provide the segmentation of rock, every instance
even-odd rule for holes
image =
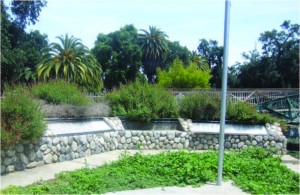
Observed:
[[[58,160],[58,157],[55,153],[55,155],[53,155],[53,161],[55,164]]]
[[[276,144],[276,142],[275,141],[271,141],[270,144],[273,148]]]
[[[167,135],[167,139],[170,140],[174,140],[175,136],[175,132],[169,132]]]
[[[159,131],[155,131],[154,134],[154,138],[158,139],[160,136],[160,132]]]
[[[127,138],[131,138],[132,136],[130,131],[126,131],[125,134],[126,139]]]
[[[224,147],[227,149],[231,148],[231,143],[227,141],[226,143],[225,141]]]
[[[149,149],[153,149],[155,146],[155,144],[153,143],[149,145]]]
[[[87,142],[90,143],[92,140],[92,136],[93,135],[89,134],[85,137],[87,138]]]
[[[184,148],[188,148],[189,146],[189,140],[186,140],[184,144]]]
[[[276,143],[275,147],[280,150],[282,149],[283,145],[282,143]]]
[[[78,146],[77,143],[78,142],[73,141],[72,146],[71,147],[72,151],[76,151]]]
[[[85,145],[87,143],[87,139],[85,135],[82,135],[81,137],[80,135],[79,142],[81,145]]]
[[[5,158],[4,159],[2,162],[3,165],[8,166],[11,162],[10,158],[7,157]]]
[[[256,146],[257,145],[257,141],[253,140],[252,143],[253,146]]]
[[[43,157],[44,162],[47,164],[52,163],[53,159],[53,157],[50,153],[46,155]]]
[[[69,136],[68,139],[68,145],[71,145],[73,143],[73,139],[75,139],[71,136]]]
[[[15,166],[15,170],[17,171],[21,171],[25,169],[26,168],[25,164],[21,163],[17,163],[13,166]]]
[[[180,136],[180,137],[185,138],[187,135],[186,131],[185,133],[184,131]]]
[[[213,139],[213,143],[218,143],[218,139],[216,137],[214,138]]]
[[[59,142],[59,138],[57,137],[55,137],[52,141],[52,145],[56,146]]]
[[[92,150],[95,149],[96,145],[94,141],[91,141],[90,143],[90,147]]]
[[[43,144],[40,148],[41,151],[43,151],[47,149],[47,145],[45,144]]]
[[[35,161],[34,161],[30,163],[25,167],[28,169],[34,168],[39,164]]]
[[[177,149],[182,149],[183,148],[183,144],[179,143],[178,145],[177,143]]]
[[[16,147],[16,151],[20,153],[24,151],[24,148],[22,144],[17,144]]]
[[[30,162],[34,161],[36,157],[36,155],[34,151],[33,150],[29,150],[31,151],[26,152],[27,157],[29,161]]]
[[[126,138],[125,137],[121,137],[120,143],[123,144],[127,143],[126,142]]]
[[[7,156],[11,157],[15,155],[15,150],[7,150],[6,153]]]
[[[70,153],[71,149],[71,148],[68,144],[65,148],[65,153]]]
[[[60,162],[65,161],[65,155],[61,154],[59,157],[59,160]]]
[[[246,141],[248,138],[248,136],[240,136],[240,140],[242,141]]]
[[[51,149],[47,148],[43,153],[45,155],[51,152]]]
[[[10,165],[6,167],[6,172],[13,172],[15,169],[16,168],[12,165]]]
[[[255,139],[258,143],[262,142],[263,138],[262,136],[256,136]]]
[[[181,142],[180,141],[180,138],[174,138],[174,142],[177,143]]]
[[[39,161],[43,159],[43,153],[40,151],[39,150],[36,154],[36,158],[38,162]]]
[[[238,148],[242,148],[242,147],[244,144],[244,142],[239,142],[238,144]]]
[[[27,165],[29,162],[27,157],[22,153],[20,155],[20,160],[23,164]]]
[[[161,142],[165,141],[166,139],[166,137],[160,137],[159,140]]]
[[[268,146],[270,142],[268,141],[266,141],[263,146],[266,147]]]
[[[247,145],[243,145],[242,148],[243,149],[247,149],[249,147]]]

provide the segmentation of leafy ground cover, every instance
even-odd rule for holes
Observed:
[[[1,191],[4,194],[99,194],[109,192],[134,189],[148,188],[161,186],[184,186],[189,185],[198,186],[207,182],[215,182],[217,178],[217,151],[211,151],[204,153],[196,153],[185,151],[177,152],[166,152],[156,155],[143,155],[139,153],[129,157],[125,152],[118,161],[94,169],[84,168],[76,171],[59,173],[56,180],[48,182],[40,182],[29,186],[23,187],[11,186]],[[223,175],[225,180],[232,180],[242,189],[253,194],[299,194],[299,174],[292,171],[280,164],[280,157],[273,157],[272,153],[260,148],[250,148],[240,152],[229,152],[225,154]]]

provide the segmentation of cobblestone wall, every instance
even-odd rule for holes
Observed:
[[[119,149],[167,149],[169,150],[187,148],[196,150],[219,149],[218,134],[194,134],[190,131],[134,131],[120,130],[102,133],[79,135],[52,137],[42,137],[38,142],[28,143],[19,143],[9,148],[1,150],[1,174],[7,173],[15,171],[20,171],[51,163],[55,163],[87,156]],[[239,150],[244,149],[250,146],[260,146],[268,149],[272,148],[276,149],[278,154],[285,154],[287,139],[276,129],[279,125],[266,125],[269,135],[265,136],[257,135],[225,135],[225,149],[232,149]]]

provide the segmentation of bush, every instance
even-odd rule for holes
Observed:
[[[238,101],[240,102],[229,103],[227,107],[227,118],[228,120],[239,121],[243,121],[253,123],[260,123],[262,124],[279,122],[281,125],[281,129],[286,129],[286,123],[282,120],[276,118],[268,114],[264,113],[265,114],[259,113],[258,113],[255,107],[246,102],[244,102]]]
[[[44,83],[40,83],[32,87],[32,92],[36,97],[47,101],[53,103],[57,104],[64,103],[76,105],[81,106],[85,106],[89,104],[89,101],[87,97],[81,93],[79,88],[78,87],[75,83],[70,83],[66,81],[60,80],[55,80]]]
[[[181,117],[185,118],[189,118],[195,120],[214,120],[219,119],[220,115],[220,98],[219,98],[215,96],[209,96],[208,94],[202,93],[190,93],[185,96],[181,99],[179,101],[179,112]]]
[[[43,134],[46,126],[43,115],[37,102],[33,98],[29,90],[24,86],[19,85],[15,86],[7,87],[5,98],[1,103],[1,146],[9,146],[14,144],[18,141],[22,141],[35,140],[39,139]]]
[[[128,119],[147,122],[159,118],[171,118],[178,117],[178,108],[174,98],[170,93],[159,87],[155,86],[151,86],[147,83],[143,83],[136,81],[133,83],[125,86],[121,86],[119,90],[109,93],[106,96],[110,103],[112,115],[117,116],[123,116],[128,118]]]
[[[172,64],[172,65],[168,71],[163,70],[163,71],[159,69],[158,72],[158,85],[161,86],[169,88],[208,88],[210,87],[209,80],[211,79],[211,75],[209,70],[205,71],[201,70],[196,64],[192,63],[185,67],[182,61],[178,59],[176,59]]]

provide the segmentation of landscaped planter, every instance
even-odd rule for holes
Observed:
[[[118,129],[111,128],[111,130],[107,129],[103,131],[97,131],[91,132],[55,135],[44,136],[37,142],[23,143],[19,143],[7,149],[1,149],[1,174],[32,168],[46,164],[55,163],[101,153],[114,150],[148,149],[167,150],[181,149],[183,148],[197,150],[218,149],[219,146],[218,133],[193,133],[190,129],[190,120],[179,119],[179,121],[184,130],[153,130],[149,131],[141,130],[120,130],[125,128],[120,126],[121,120],[117,118],[105,118],[104,121],[110,121],[109,127],[116,126]],[[285,137],[274,130],[277,125],[270,125],[270,130],[267,129],[269,134],[265,135],[249,135],[225,134],[225,149],[241,150],[253,146],[257,146],[269,149],[273,148],[277,150],[277,154],[285,154],[287,141]]]

